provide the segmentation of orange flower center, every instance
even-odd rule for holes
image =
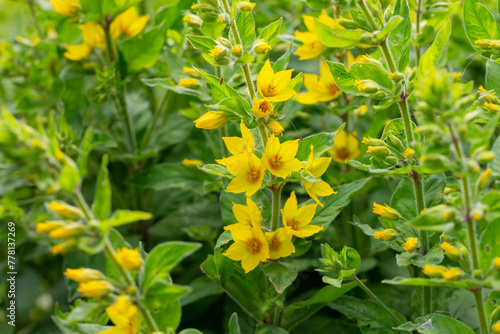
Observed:
[[[246,171],[246,177],[249,183],[257,183],[260,176],[260,171],[257,167],[253,166],[249,169],[251,170]]]
[[[271,114],[272,110],[272,106],[270,102],[268,101],[264,101],[260,103],[259,107],[260,111],[264,114]]]
[[[277,154],[273,154],[275,155],[270,156],[269,161],[270,165],[274,168],[272,169],[279,169],[279,167],[283,164],[282,157]]]
[[[346,147],[338,147],[336,151],[336,156],[340,159],[345,160],[350,157],[350,152],[348,148]]]
[[[299,231],[299,227],[300,221],[297,221],[293,219],[294,220],[288,220],[287,223],[288,226],[292,227],[292,229],[297,231],[298,229]]]
[[[337,94],[339,90],[338,86],[334,83],[331,83],[328,87],[329,95],[333,96]]]
[[[277,90],[275,86],[271,84],[266,88],[262,90],[264,96],[267,97],[275,97],[277,95],[276,90]]]
[[[273,238],[269,241],[268,245],[270,250],[273,251],[277,251],[280,247],[280,243],[279,239],[275,238]]]
[[[261,240],[255,237],[254,237],[247,240],[247,249],[250,253],[254,255],[260,253],[261,250],[263,245],[262,244]]]

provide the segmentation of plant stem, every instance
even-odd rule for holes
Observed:
[[[424,0],[417,0],[416,20],[416,35],[417,39],[420,32],[420,28],[422,9],[422,1]],[[420,56],[420,52],[421,52],[419,45],[415,47],[416,55],[416,67],[418,68]]]
[[[470,212],[471,210],[471,193],[469,176],[460,176],[462,183],[462,187],[463,207],[465,220],[467,227],[467,231],[470,253],[470,259],[472,264],[473,272],[480,270],[479,263],[479,256],[476,237],[476,228],[475,224],[471,218]],[[475,286],[472,292],[474,293],[476,305],[481,331],[482,334],[488,334],[487,319],[482,298],[482,286]],[[452,124],[448,123],[452,141],[456,156],[460,160],[462,168],[463,169],[467,168],[467,163],[463,147],[459,137]]]
[[[128,287],[133,287],[135,297],[137,300],[140,296],[138,289],[132,277],[129,272],[122,267],[117,259],[116,254],[112,245],[107,237],[105,235],[104,246],[104,251],[105,253],[113,263],[118,270]],[[83,197],[80,190],[75,190],[73,196],[76,202],[84,214],[87,220],[90,221],[95,219],[92,212],[89,207],[87,203]],[[155,332],[159,330],[154,320],[149,311],[138,304],[139,309],[143,319],[150,332]]]
[[[141,151],[142,150],[146,149],[148,145],[151,138],[151,136],[155,128],[159,117],[163,112],[171,100],[173,96],[173,92],[169,90],[165,94],[162,100],[159,105],[156,109],[153,115],[153,117],[151,121],[148,125],[148,127],[144,136],[142,139],[140,147]]]
[[[400,101],[398,103],[404,127],[408,147],[412,147],[414,139],[413,130],[411,124],[411,118],[406,94],[403,90]],[[422,179],[418,172],[412,169],[411,176],[413,183],[416,198],[417,216],[425,207]],[[385,59],[391,73],[397,73],[397,68],[386,39],[381,42],[380,47]],[[431,301],[431,292],[430,287],[423,287],[422,316],[432,312]],[[364,2],[365,0],[358,0],[358,4],[374,32],[379,28],[372,14]],[[429,248],[428,236],[427,231],[420,231],[420,239],[424,252],[428,252]]]
[[[282,184],[274,184],[272,190],[272,222],[271,227],[272,231],[274,231],[278,228],[279,224],[280,211],[281,203],[281,194]]]
[[[221,142],[221,150],[223,157],[225,157],[229,156],[229,152],[226,146],[225,145],[223,138],[228,136],[227,133],[227,124],[225,124],[220,128]],[[215,76],[220,79],[221,78],[223,77],[222,69],[223,68],[219,66],[215,66]]]
[[[357,278],[357,277],[354,273],[353,277],[354,281],[379,305],[395,320],[398,325],[402,325],[403,323],[400,318],[397,317],[395,313],[380,300],[363,282]]]
[[[44,39],[45,38],[45,34],[43,30],[38,21],[37,10],[35,6],[34,0],[26,0],[26,3],[28,7],[34,23],[34,25],[37,31],[38,35],[41,39]]]

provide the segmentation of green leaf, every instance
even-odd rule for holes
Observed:
[[[109,228],[123,225],[142,220],[148,220],[153,218],[152,214],[148,212],[137,211],[121,210],[116,210],[113,214],[109,219],[103,220],[100,222],[99,229],[102,233],[106,233],[109,229]]]
[[[280,327],[276,327],[275,325],[258,325],[255,331],[255,334],[289,334],[289,332],[284,329]]]
[[[487,60],[486,65],[486,79],[485,77],[486,82],[485,85],[488,90],[495,90],[497,94],[497,96],[500,95],[500,80],[497,79],[500,78],[500,64],[497,63],[489,60]]]
[[[235,97],[240,98],[241,96],[237,91],[228,85],[224,82],[221,83],[220,79],[199,69],[195,69],[207,80],[207,82],[211,84],[212,94],[213,99],[215,104],[221,101],[230,97]]]
[[[492,174],[496,176],[500,176],[500,137],[498,137],[495,141],[493,145],[491,150],[495,155],[495,157],[489,162],[487,166],[492,170]]]
[[[470,289],[476,285],[476,282],[471,280],[465,280],[455,281],[433,278],[434,279],[418,278],[407,278],[398,276],[392,279],[387,280],[383,280],[382,283],[387,284],[395,285],[418,286],[425,286],[448,287],[455,288]]]
[[[329,47],[338,48],[349,49],[355,47],[359,44],[358,39],[366,32],[359,30],[353,30],[333,29],[316,19],[315,24],[318,36],[318,37],[323,44]]]
[[[155,310],[161,307],[163,304],[172,302],[178,300],[183,296],[190,292],[192,290],[190,288],[185,286],[175,285],[166,280],[160,279],[155,279],[147,288],[144,293],[143,302],[150,310]]]
[[[231,316],[228,324],[229,334],[241,334],[239,322],[237,313],[235,312],[233,312],[233,314]]]
[[[424,75],[429,69],[433,68],[440,56],[451,34],[451,22],[449,19],[446,24],[439,32],[436,38],[432,44],[422,56],[420,60],[419,67],[418,72],[419,70],[420,75]]]
[[[298,275],[296,266],[290,263],[286,263],[281,261],[277,262],[271,261],[270,263],[260,266],[260,267],[269,279],[278,293],[282,294],[287,287],[291,285]]]
[[[355,80],[371,80],[390,91],[394,90],[393,82],[389,77],[388,73],[381,67],[377,65],[369,63],[353,63],[347,71],[343,64],[327,61],[334,79],[339,88],[346,93],[361,96],[372,96],[372,94],[363,91],[359,91],[355,85]]]
[[[61,189],[62,190],[68,193],[73,193],[80,181],[80,174],[76,166],[73,162],[66,161],[63,166],[60,173],[59,178]]]
[[[307,4],[310,8],[315,9],[324,9],[328,8],[332,6],[332,1],[330,0],[307,0]]]
[[[300,302],[292,304],[285,309],[282,315],[281,327],[289,331],[300,323],[308,318],[325,306],[338,298],[358,285],[355,281],[350,283],[344,284],[339,288],[332,286],[326,286],[321,289],[310,298]]]
[[[109,175],[107,167],[108,163],[108,156],[104,155],[101,162],[101,165],[97,180],[93,206],[92,207],[92,211],[94,215],[97,220],[104,220],[110,216],[111,210],[111,189],[109,181]]]
[[[273,68],[273,69],[275,73],[281,71],[286,70],[288,66],[291,53],[293,46],[293,41],[292,41],[287,51],[274,63]]]
[[[150,30],[141,37],[143,38],[136,38],[130,39],[118,45],[118,49],[119,49],[127,66],[127,70],[130,72],[135,72],[152,67],[156,62],[159,55],[163,47],[166,31],[166,25],[160,25]]]
[[[489,270],[495,257],[500,256],[500,218],[497,218],[489,223],[483,232],[480,239],[479,246],[479,260],[481,269],[485,274]]]
[[[220,176],[228,178],[232,178],[233,176],[228,172],[226,167],[222,165],[216,164],[205,164],[207,165],[199,166],[197,164],[197,168],[209,174],[217,175]]]
[[[263,40],[267,42],[269,42],[273,40],[278,34],[279,33],[283,18],[281,17],[276,21],[263,28],[259,36],[259,40]]]
[[[360,330],[364,333],[398,333],[391,329],[398,325],[393,318],[388,313],[381,309],[379,305],[370,299],[362,300],[349,296],[342,296],[328,305],[331,308],[340,312],[349,318],[353,318],[357,320]],[[392,312],[400,318],[402,322],[406,321],[405,317],[393,309]]]
[[[316,159],[322,155],[323,153],[332,148],[334,140],[339,131],[343,129],[346,123],[343,123],[336,132],[326,133],[321,133],[309,136],[303,139],[299,143],[299,148],[295,157],[301,161],[307,161],[308,158],[311,152],[311,144],[313,147],[313,158]]]
[[[475,41],[483,39],[491,39],[496,40],[500,39],[500,30],[496,21],[492,13],[481,3],[474,0],[465,0],[464,5],[463,16],[466,34],[473,48],[477,51],[482,49],[475,44]]]
[[[248,49],[254,42],[255,38],[255,24],[253,15],[251,11],[239,11],[236,17],[236,23],[244,49]]]
[[[351,183],[342,185],[334,188],[337,193],[326,197],[323,197],[321,201],[325,207],[318,206],[316,213],[311,223],[317,225],[327,227],[340,213],[343,207],[349,204],[354,193],[360,190],[371,178],[366,178],[364,179],[358,180]],[[316,203],[312,200],[310,200],[305,203],[310,204]]]
[[[398,15],[403,17],[403,21],[392,30],[387,41],[397,67],[400,72],[403,72],[410,63],[410,55],[412,44],[412,26],[411,22],[410,9],[408,4],[408,0],[397,0],[395,4],[393,15]]]
[[[144,84],[150,87],[158,87],[166,89],[180,95],[189,95],[197,97],[204,101],[212,100],[206,93],[204,89],[194,89],[183,87],[178,85],[170,78],[152,78],[150,79],[140,79]]]
[[[210,37],[193,35],[186,35],[187,38],[192,45],[194,47],[198,49],[203,52],[208,52],[217,46],[217,42],[211,38]]]
[[[416,251],[410,252],[412,253],[405,252],[396,255],[396,258],[398,266],[408,266],[412,264],[419,267],[422,267],[427,264],[435,265],[439,264],[443,261],[444,257],[443,251],[439,245],[434,245],[424,256]]]
[[[474,331],[469,327],[460,321],[439,313],[435,313],[424,317],[417,318],[414,323],[409,322],[402,325],[397,328],[398,330],[403,331],[412,332],[416,330],[420,333],[431,334],[474,334]]]
[[[390,206],[398,211],[402,216],[408,220],[418,215],[416,204],[416,199],[412,181],[408,178],[402,178],[392,197]],[[444,190],[446,183],[446,179],[445,174],[441,173],[424,177],[423,181],[424,199],[425,206],[426,208],[434,206]]]
[[[386,38],[404,19],[403,17],[398,15],[393,15],[383,28],[377,35],[377,40],[382,40]]]
[[[144,282],[143,286],[146,287],[154,280],[161,279],[168,279],[170,271],[185,258],[192,254],[202,246],[198,243],[184,242],[177,241],[179,242],[165,242],[158,245],[151,251],[146,262],[144,272]]]

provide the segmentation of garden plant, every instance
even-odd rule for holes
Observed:
[[[190,334],[385,333],[480,334],[500,333],[500,3],[490,0],[270,0],[253,2],[234,0],[0,0],[0,248],[1,264],[0,332],[31,334]]]

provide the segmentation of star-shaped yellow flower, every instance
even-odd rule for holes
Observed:
[[[303,185],[308,194],[321,206],[324,205],[319,201],[318,196],[327,196],[337,193],[325,182],[318,178],[322,176],[330,164],[331,158],[321,157],[314,160],[313,153],[313,147],[311,144],[311,152],[309,156],[308,160],[305,166],[305,170],[307,171],[319,181],[315,182],[303,181]]]
[[[310,224],[315,214],[317,204],[311,204],[303,205],[299,209],[295,193],[293,191],[281,211],[283,219],[283,223],[287,229],[289,229],[291,233],[297,237],[302,238],[308,237],[321,231],[324,227]]]
[[[269,258],[273,260],[286,257],[295,252],[295,248],[291,240],[293,235],[286,228],[282,227],[273,232],[266,232],[265,235],[266,236],[269,249]]]
[[[265,172],[265,168],[260,159],[253,153],[246,152],[230,158],[222,159],[229,173],[231,173],[234,177],[227,187],[226,192],[240,193],[245,192],[247,196],[252,196],[256,191],[260,189]],[[219,164],[222,160],[218,160]]]
[[[262,161],[267,169],[269,171],[274,175],[284,179],[294,171],[298,171],[304,167],[299,160],[295,158],[298,148],[298,140],[288,141],[281,144],[278,138],[272,133],[267,142],[265,152],[262,157]]]
[[[139,312],[136,306],[132,304],[132,303],[129,297],[125,295],[121,295],[116,301],[115,304],[106,308],[106,312],[111,320],[115,325],[115,326],[107,330],[101,332],[98,334],[135,334],[139,332],[140,326],[140,319]]]
[[[243,137],[223,137],[223,142],[224,140],[225,145],[230,153],[235,156],[245,152],[253,153],[255,146],[254,137],[250,130],[246,126],[242,120],[240,124],[240,130]]]
[[[250,197],[247,197],[246,200],[247,205],[233,203],[233,213],[238,223],[230,225],[224,227],[224,230],[228,230],[233,231],[240,229],[244,229],[249,230],[254,227],[261,228],[261,222],[262,218],[261,213],[257,205],[252,201]]]
[[[359,144],[359,140],[352,134],[347,135],[347,131],[341,130],[337,135],[334,140],[334,144],[330,150],[328,150],[328,154],[336,161],[340,163],[345,163],[346,160],[351,160],[356,158],[360,153]]]
[[[297,93],[292,89],[288,87],[290,82],[293,69],[291,70],[280,71],[275,73],[268,59],[262,68],[257,78],[257,86],[259,93],[262,97],[267,99],[271,102],[282,102],[287,100],[294,96]]]
[[[130,38],[135,36],[139,34],[144,28],[150,16],[148,15],[139,16],[135,7],[132,6],[128,9],[117,16],[112,22],[110,26],[111,37],[115,40],[123,35]]]
[[[238,229],[231,232],[234,243],[229,247],[227,251],[222,254],[235,261],[240,261],[245,272],[247,273],[257,267],[260,262],[266,261],[269,257],[269,249],[266,238],[260,227],[255,227],[251,229]]]
[[[304,84],[308,91],[306,93],[298,94],[294,97],[298,102],[304,104],[313,104],[317,102],[327,102],[336,98],[342,94],[342,91],[337,86],[326,62],[322,62],[320,69],[320,76],[313,74],[304,74]]]

